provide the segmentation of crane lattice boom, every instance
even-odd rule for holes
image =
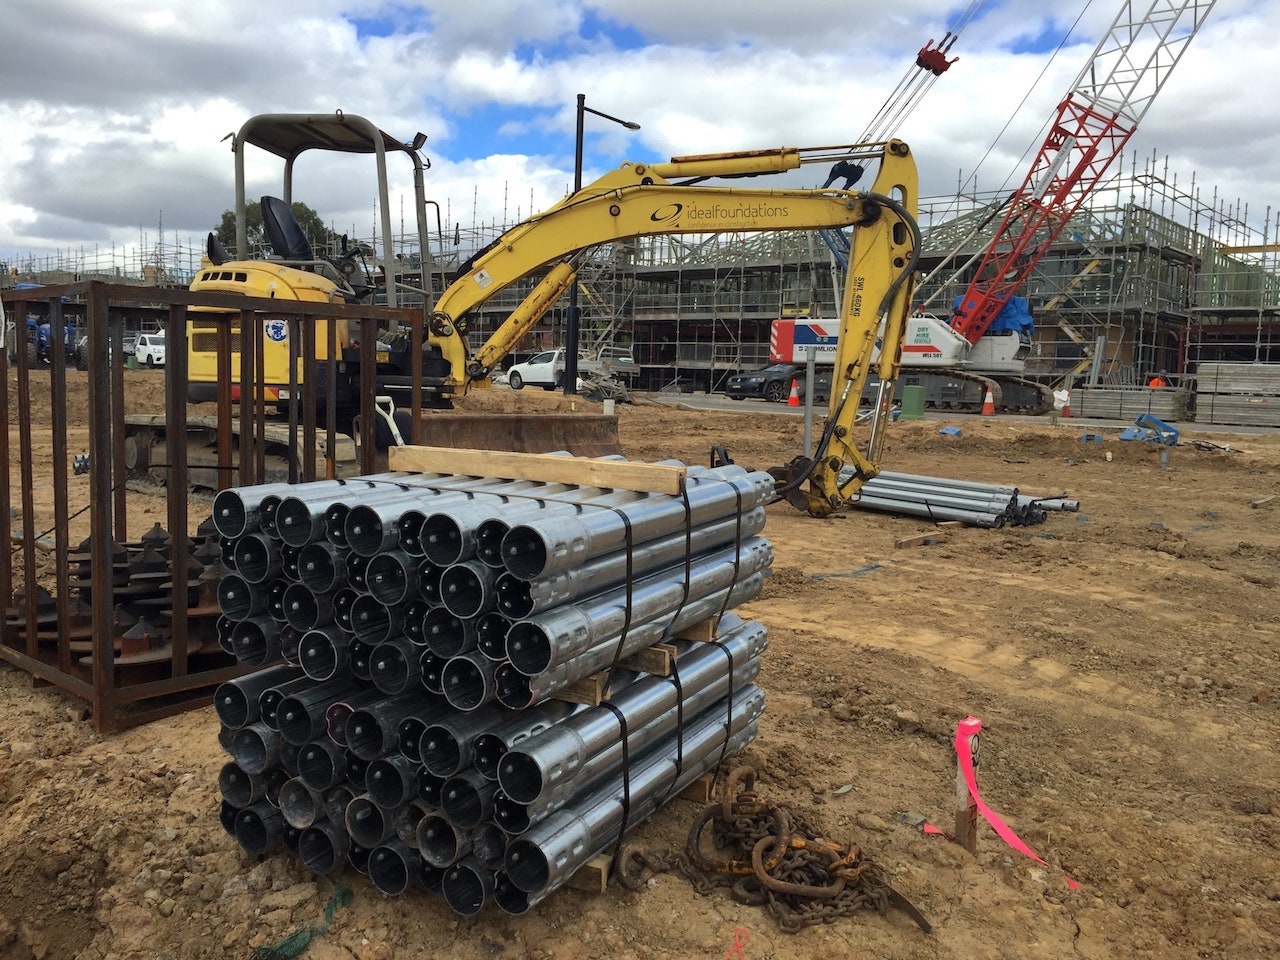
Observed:
[[[1010,199],[1010,208],[980,262],[952,318],[952,326],[972,344],[979,340],[1121,151],[1217,0],[1156,0],[1140,15],[1133,0],[1126,0],[1110,29],[1059,106],[1053,123],[1026,178]]]

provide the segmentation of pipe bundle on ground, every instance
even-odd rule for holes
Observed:
[[[850,505],[858,508],[919,517],[936,521],[958,521],[974,526],[993,528],[1038,524],[1044,522],[1049,511],[1078,511],[1080,502],[1062,497],[1036,498],[1020,494],[1017,487],[885,471],[865,483]],[[841,476],[842,483],[852,479],[852,471]]]
[[[470,916],[492,901],[511,914],[527,911],[683,788],[752,741],[765,702],[754,681],[768,636],[761,624],[740,619],[731,609],[758,595],[773,558],[760,535],[774,482],[768,474],[733,467],[689,468],[684,495],[672,496],[528,481],[432,474],[389,474],[355,480],[257,486],[222,491],[213,504],[227,570],[219,585],[219,641],[243,663],[262,669],[220,686],[215,695],[222,743],[231,756],[220,774],[223,825],[253,855],[285,845],[315,873],[328,874],[350,863],[390,896],[416,886],[439,892],[455,912]],[[618,662],[661,640],[676,647],[675,668],[669,677],[626,670]],[[559,699],[578,680],[607,671],[608,701],[595,707]],[[719,625],[711,642],[671,638],[708,619]]]

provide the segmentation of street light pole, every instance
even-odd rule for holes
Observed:
[[[576,273],[569,290],[569,303],[565,331],[564,395],[575,395],[578,376],[578,349],[580,336],[579,295],[579,285]],[[584,114],[590,113],[634,131],[641,129],[638,123],[630,122],[586,106],[584,94],[578,93],[576,102],[575,160],[574,167],[574,195],[582,189],[584,125]]]

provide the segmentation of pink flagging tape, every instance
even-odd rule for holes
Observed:
[[[748,929],[740,926],[735,929],[734,934],[734,944],[729,950],[726,955],[725,960],[745,960],[745,948],[750,941],[750,933]]]
[[[1026,856],[1046,866],[1051,866],[1027,846],[996,812],[981,799],[974,770],[969,738],[978,735],[982,728],[981,720],[970,715],[958,724],[955,737],[955,747],[959,763],[971,797],[978,810],[997,834],[1006,844]],[[1077,889],[1079,884],[1070,877],[1063,874],[1070,889]]]

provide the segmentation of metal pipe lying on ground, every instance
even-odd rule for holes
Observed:
[[[515,623],[508,635],[508,656],[515,668],[533,677],[557,667],[605,640],[619,637],[633,625],[650,626],[679,611],[683,605],[724,589],[770,567],[774,555],[769,541],[756,537],[746,542],[696,557],[687,569],[683,564],[647,576],[576,605],[563,605]]]
[[[766,518],[764,507],[758,507],[742,514],[693,528],[688,534],[681,532],[637,546],[630,553],[623,551],[607,555],[553,577],[529,582],[505,572],[498,580],[499,609],[510,618],[518,620],[605,590],[625,581],[628,576],[640,577],[730,543],[748,541],[764,529]]]
[[[476,859],[472,857],[463,859],[449,867],[444,874],[441,891],[448,905],[457,914],[466,917],[479,913],[491,896],[495,885],[494,871],[488,869]]]
[[[215,710],[222,724],[232,728],[238,728],[257,721],[261,717],[259,698],[264,691],[301,678],[301,672],[294,667],[279,665],[254,672],[248,675],[222,683],[215,689],[214,700]]]
[[[625,825],[621,778],[615,778],[585,796],[571,808],[560,810],[509,843],[504,869],[513,885],[532,896],[548,893],[563,884],[587,861],[619,838],[625,830],[639,825],[668,798],[675,795],[719,762],[721,756],[737,754],[756,737],[757,723],[752,719],[735,735],[726,736],[724,718],[718,715],[714,721],[692,725],[684,744],[682,772],[677,772],[677,758],[662,748],[639,760],[630,771],[628,796],[630,803]]]
[[[848,502],[851,507],[887,512],[893,512],[938,521],[956,520],[976,527],[999,528],[1004,526],[1005,520],[1002,514],[981,513],[970,510],[954,509],[943,507],[934,507],[924,504],[866,496],[860,496]]]
[[[674,633],[754,599],[763,588],[764,578],[762,574],[756,574],[726,589],[688,603],[669,622],[647,623],[629,630],[623,643],[616,637],[609,638],[575,658],[535,677],[528,677],[509,663],[500,667],[495,679],[499,689],[499,703],[514,709],[521,709],[549,698],[582,677],[606,668],[616,661],[656,642],[669,633]]]
[[[295,829],[302,830],[313,825],[325,816],[325,804],[323,794],[312,787],[300,777],[295,777],[288,780],[283,784],[279,793],[279,807],[286,822]]]
[[[420,868],[420,852],[398,839],[393,839],[380,845],[371,851],[368,863],[369,876],[375,887],[381,892],[389,896],[398,896],[408,889],[411,879],[417,875]]]
[[[644,677],[611,692],[610,707],[587,708],[512,747],[501,759],[496,772],[504,793],[516,803],[530,805],[538,803],[554,792],[576,793],[603,763],[605,771],[621,761],[622,722],[634,737],[655,721],[663,724],[645,737],[661,737],[676,727],[676,706],[683,701],[690,717],[708,705],[699,698],[706,691],[720,698],[730,691],[730,677],[735,690],[752,681],[759,671],[758,658],[768,644],[767,632],[761,623],[738,620],[724,631],[716,645],[686,641],[677,641],[677,677]],[[630,744],[631,751],[644,748],[646,741]]]
[[[534,581],[581,565],[592,559],[716,520],[730,514],[752,510],[774,496],[774,478],[763,472],[748,473],[740,467],[723,467],[689,479],[686,497],[652,497],[627,506],[585,513],[577,517],[557,516],[514,526],[503,540],[502,551],[505,568],[516,577]]]
[[[1080,500],[1063,497],[1036,498],[1029,496],[1021,495],[1017,498],[1020,506],[1037,506],[1047,511],[1072,512],[1078,512],[1080,508]]]
[[[509,835],[523,834],[535,824],[574,802],[577,797],[608,776],[622,769],[623,746],[619,745],[605,756],[595,757],[583,768],[581,776],[546,791],[536,803],[519,804],[504,795],[495,802],[494,821]],[[763,693],[756,685],[738,688],[731,700],[717,695],[715,690],[704,691],[708,695],[697,698],[697,705],[690,704],[690,715],[699,717],[718,710],[722,716],[729,715],[735,719],[731,732],[737,733],[740,724],[762,715],[765,706]],[[656,745],[683,737],[675,722],[665,725],[661,719],[655,719],[649,726],[636,732],[634,742],[628,741],[630,749],[640,754]],[[660,736],[656,731],[662,726],[666,733]]]

